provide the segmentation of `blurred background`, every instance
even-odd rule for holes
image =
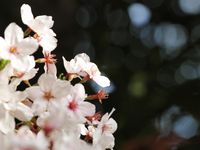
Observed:
[[[109,99],[105,101],[100,109],[105,112],[111,111],[112,107],[117,108],[112,117],[118,122],[118,129],[115,134],[116,140],[115,150],[200,150],[200,144],[199,128],[200,118],[200,17],[200,0],[6,0],[2,0],[0,7],[0,32],[2,37],[6,26],[11,22],[15,22],[25,30],[27,28],[21,23],[20,12],[20,8],[23,3],[31,5],[34,16],[41,15],[52,15],[55,22],[53,29],[57,35],[58,43],[58,48],[53,52],[57,55],[59,72],[64,72],[61,57],[64,56],[68,60],[72,59],[76,54],[83,52],[87,53],[100,69],[112,82],[111,86],[105,89],[109,94]],[[89,83],[88,87],[91,94],[100,89],[95,83]]]

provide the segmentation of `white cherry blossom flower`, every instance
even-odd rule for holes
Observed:
[[[1,36],[0,39],[0,59],[5,59],[10,60],[11,68],[9,68],[10,71],[8,72],[12,72],[15,70],[18,72],[24,73],[27,72],[33,68],[34,68],[35,64],[35,61],[33,56],[28,56],[34,53],[37,50],[38,46],[36,40],[30,37],[28,37],[24,39],[24,35],[22,29],[14,23],[11,23],[6,29],[4,34],[5,38],[4,40]],[[9,77],[15,74],[13,74],[13,73],[8,76]]]
[[[102,147],[102,149],[106,149],[107,148],[112,149],[114,146],[114,142],[115,138],[114,138],[113,134],[116,130],[117,129],[117,125],[116,121],[112,118],[110,118],[110,117],[114,111],[116,109],[112,109],[112,110],[109,115],[107,112],[101,119],[101,120],[98,124],[98,126],[96,130],[93,134],[93,143],[94,145],[98,145]]]
[[[68,62],[63,56],[63,60],[64,66],[68,74],[76,75],[85,77],[93,80],[98,84],[103,87],[106,87],[110,85],[110,80],[106,77],[102,75],[95,63],[90,62],[90,59],[88,55],[84,53],[74,56],[76,57]]]
[[[68,117],[67,118],[72,122],[77,122],[84,123],[86,120],[85,116],[90,116],[94,114],[95,112],[95,106],[92,104],[88,102],[84,101],[86,97],[85,90],[82,84],[76,84],[71,90],[71,91],[66,98],[62,99],[61,104],[62,107],[64,111]]]
[[[110,118],[110,117],[115,110],[114,107],[111,112],[109,114],[107,113],[102,116],[101,120],[98,124],[98,129],[99,127],[102,131],[102,133],[107,134],[112,134],[116,131],[117,127],[117,125],[116,121],[112,118]]]
[[[41,46],[42,46],[45,51],[50,51],[54,50],[57,46],[57,40],[55,37],[56,35],[51,28],[53,27],[54,21],[53,21],[51,16],[48,16],[44,15],[38,16],[34,18],[33,14],[32,13],[31,7],[27,4],[23,4],[21,7],[21,14],[22,22],[25,24],[32,30],[36,33],[35,37],[38,41]]]
[[[50,74],[42,74],[38,80],[38,86],[33,86],[26,89],[26,90],[28,94],[28,98],[32,100],[33,102],[32,108],[36,115],[39,115],[46,111],[50,111],[48,110],[56,106],[59,101],[63,98],[67,96],[70,90],[71,85],[66,81],[62,81],[56,78]]]
[[[10,23],[6,29],[5,30],[4,35],[5,39],[1,37],[0,38],[0,58],[11,60],[11,62],[16,59],[20,59],[21,57],[33,54],[37,49],[38,47],[37,41],[34,38],[30,37],[24,38],[24,34],[21,28],[15,23]]]

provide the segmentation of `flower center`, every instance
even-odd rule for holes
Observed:
[[[43,39],[37,34],[33,34],[35,35],[33,37],[39,42]]]
[[[16,53],[17,52],[17,48],[15,47],[10,47],[9,52],[12,53]]]
[[[76,101],[74,100],[73,100],[69,103],[68,107],[70,110],[75,111],[76,110],[78,105]]]
[[[54,97],[50,91],[48,92],[44,92],[44,93],[43,97],[47,100],[49,101],[51,98],[55,98]]]

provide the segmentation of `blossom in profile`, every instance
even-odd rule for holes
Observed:
[[[116,109],[113,109],[109,114],[107,113],[103,115],[99,123],[98,122],[98,126],[96,130],[93,134],[93,141],[94,145],[97,145],[102,147],[102,149],[106,149],[107,148],[111,149],[113,148],[115,143],[115,139],[113,135],[113,134],[116,130],[117,129],[117,125],[116,121],[112,118],[110,117],[114,111]]]
[[[50,51],[54,50],[57,46],[57,39],[55,38],[56,34],[54,32],[51,28],[53,27],[54,21],[52,20],[52,16],[41,15],[36,17],[33,16],[31,8],[28,4],[23,4],[21,7],[21,14],[22,22],[26,25],[33,31],[36,33],[34,36],[37,40],[40,45],[42,46],[45,51]]]
[[[83,78],[83,80],[87,80],[91,79],[96,82],[96,83],[102,87],[106,87],[110,85],[110,80],[106,77],[102,75],[97,66],[95,63],[90,62],[90,59],[88,55],[84,53],[74,56],[76,57],[68,62],[63,56],[63,60],[64,66],[68,74],[76,77],[77,76],[82,76]]]

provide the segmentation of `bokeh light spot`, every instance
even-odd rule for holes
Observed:
[[[128,8],[128,13],[131,21],[134,26],[139,27],[146,25],[150,20],[151,16],[151,12],[149,8],[142,4],[138,3],[135,3],[131,4]]]
[[[200,1],[198,0],[179,0],[179,4],[182,11],[188,14],[199,14],[200,12]]]

